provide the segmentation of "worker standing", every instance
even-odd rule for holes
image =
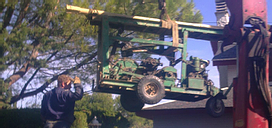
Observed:
[[[75,119],[74,114],[74,108],[75,102],[76,100],[80,100],[83,96],[83,88],[81,85],[80,79],[76,76],[73,80],[70,76],[66,75],[61,75],[59,76],[58,77],[58,87],[55,88],[45,94],[44,94],[42,102],[41,111],[41,115],[43,120],[46,121],[44,128],[70,128],[71,124],[73,123]],[[72,81],[74,84],[75,92],[73,92],[69,89],[71,89]]]

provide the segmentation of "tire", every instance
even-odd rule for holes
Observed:
[[[142,78],[139,82],[137,88],[137,96],[138,96],[140,101],[147,104],[155,104],[161,101],[161,100],[165,95],[165,90],[164,86],[162,82],[158,77],[151,75],[150,75]]]
[[[223,100],[215,97],[211,97],[206,103],[206,107],[207,113],[211,116],[216,118],[222,116],[224,113],[225,109],[224,102],[222,101]]]
[[[144,104],[144,103],[139,100],[135,93],[124,93],[122,94],[121,95],[120,100],[122,107],[126,110],[130,112],[135,112],[139,111],[143,108]]]

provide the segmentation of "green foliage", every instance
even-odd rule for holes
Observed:
[[[3,79],[0,78],[0,109],[6,109],[11,108],[11,104],[10,106],[9,102],[12,96],[12,89],[8,89],[3,85],[5,84]]]
[[[195,9],[195,4],[194,6],[193,0],[192,0],[188,3],[189,2],[182,2],[182,3],[180,7],[180,11],[176,14],[178,15],[173,16],[174,19],[178,21],[189,22],[194,23],[198,23],[202,22],[203,18],[203,17],[200,12],[200,11]],[[168,8],[171,8],[172,5],[168,5]],[[172,0],[175,1],[181,1],[179,0]],[[174,1],[173,3],[175,3]]]
[[[99,122],[102,123],[102,127],[106,128],[117,127],[127,127],[128,125],[128,121],[116,110],[114,102],[115,102],[112,98],[111,94],[101,93],[94,93],[91,95],[84,95],[84,96],[81,100],[77,101],[76,100],[75,109],[78,110],[82,111],[88,114],[88,122],[91,122],[92,118],[93,119],[96,115]]]
[[[72,128],[88,128],[87,117],[86,113],[80,111],[76,111],[75,110],[74,115],[76,119],[73,123],[71,127]]]
[[[159,18],[161,12],[158,8],[158,4],[156,0],[147,0],[143,1],[139,0],[72,0],[74,1],[66,0],[59,1],[53,0],[35,1],[27,0],[11,1],[7,0],[0,5],[0,10],[2,15],[0,18],[3,22],[0,25],[0,72],[10,72],[7,76],[3,76],[5,82],[4,86],[8,88],[13,85],[17,80],[22,80],[16,83],[21,89],[26,83],[26,90],[38,88],[43,84],[46,86],[52,82],[45,83],[54,76],[66,71],[72,75],[77,75],[83,80],[83,84],[87,83],[91,83],[92,79],[90,76],[95,74],[96,65],[89,62],[94,60],[83,61],[97,51],[97,43],[98,27],[89,24],[84,15],[66,13],[65,5],[70,4],[86,8],[90,7],[94,9],[104,10],[108,12],[130,15],[134,15]],[[200,12],[194,8],[193,1],[187,2],[187,0],[167,0],[167,10],[169,15],[172,20],[176,20],[190,22],[201,22],[203,19]],[[95,103],[90,108],[104,113],[104,116],[116,116],[112,108],[104,108]],[[135,37],[153,39],[158,39],[158,35],[152,34],[141,34],[136,32],[128,36]],[[133,58],[145,58],[150,55],[144,54],[136,54]],[[131,31],[126,31],[120,36],[126,36]],[[83,52],[89,53],[84,56],[76,56]],[[79,62],[84,62],[82,66],[78,66]],[[117,34],[111,32],[115,30],[110,30],[111,34]],[[30,94],[35,95],[38,92]],[[20,76],[16,75],[20,72]],[[41,91],[41,89],[35,91]]]
[[[98,113],[93,113],[96,114],[103,114],[103,116],[107,116],[111,117],[112,115],[112,117],[116,115],[116,113],[114,109],[114,103],[112,99],[112,95],[111,94],[101,93],[93,93],[91,99],[90,105],[90,109],[97,112]]]
[[[149,120],[138,116],[137,117],[135,113],[129,113],[127,118],[130,123],[130,127],[128,128],[153,128],[153,121],[151,120]]]
[[[120,100],[120,96],[119,96],[115,98],[116,106],[117,111],[121,113],[121,115],[125,117],[128,120],[129,124],[129,128],[153,128],[153,121],[148,119],[143,118],[138,116],[133,112],[129,112],[124,109],[121,105]]]
[[[0,109],[0,113],[1,121],[0,119],[1,128],[42,128],[44,124],[40,117],[41,117],[40,113],[40,109],[2,109],[1,111]],[[71,128],[88,128],[87,119],[87,115],[83,112],[79,111],[75,111],[74,114],[74,115],[76,119],[72,125]]]
[[[76,102],[74,115],[76,119],[70,128],[87,128],[92,119],[96,116],[98,121],[102,124],[101,128],[152,128],[153,121],[149,120],[136,116],[136,113],[128,112],[122,108],[119,101],[120,97],[119,96],[113,99],[110,94],[100,93],[96,93],[92,95],[86,95],[80,100]],[[1,109],[0,112],[1,121],[0,119],[1,128],[29,128],[36,127],[34,128],[44,127],[42,121],[40,117],[40,109],[9,109],[5,110]],[[108,102],[109,104],[104,105]]]
[[[96,116],[98,121],[102,124],[101,128],[149,128],[153,127],[153,123],[152,120],[148,120],[137,116],[136,115],[135,113],[129,112],[123,109],[120,103],[120,97],[118,96],[114,99],[113,99],[111,94],[101,93],[94,93],[91,95],[84,95],[84,96],[81,100],[77,101],[76,100],[75,108],[77,111],[81,111],[86,113],[88,117],[88,122],[92,122],[90,121]]]
[[[40,117],[40,109],[2,109],[1,111],[0,109],[0,113],[1,121],[0,119],[1,128],[41,128],[43,127],[43,123]]]
[[[87,114],[87,116],[91,116],[92,114],[92,110],[91,112],[90,108],[89,104],[90,106],[91,96],[86,94],[85,94],[81,100],[76,101],[75,106],[75,110],[77,111],[81,111]],[[88,123],[90,120],[89,118]]]
[[[109,94],[98,93],[93,95],[95,96],[89,95],[85,95],[81,100],[76,102],[74,115],[76,119],[73,124],[71,128],[87,128],[88,125],[95,116],[97,116],[97,120],[102,124],[101,128],[152,128],[153,124],[152,120],[149,120],[139,117],[134,113],[128,112],[122,108],[119,101],[119,97],[114,98],[116,99],[109,98]],[[3,110],[3,108],[0,112],[1,121],[0,119],[1,128],[30,128],[34,127],[36,128],[43,127],[43,125],[40,114],[40,109],[11,109]],[[98,109],[91,109],[100,107],[92,107],[97,106],[103,107],[102,106],[105,102],[112,103],[106,105],[105,108],[112,108],[114,109],[107,110],[102,108]],[[99,106],[98,102],[102,102]]]
[[[101,93],[93,93],[91,97],[90,108],[92,111],[92,117],[96,115],[98,120],[101,124],[102,122],[102,128],[121,127],[126,127],[130,124],[129,123],[118,111],[116,111],[114,99],[113,101],[112,96],[111,94]]]

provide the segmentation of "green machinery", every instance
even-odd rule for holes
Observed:
[[[144,104],[156,104],[162,99],[169,99],[187,101],[198,101],[206,98],[210,98],[206,105],[214,116],[219,116],[224,111],[224,105],[221,99],[218,95],[222,94],[218,88],[214,87],[213,82],[208,79],[208,75],[205,68],[209,65],[209,61],[201,59],[197,57],[189,57],[189,60],[186,60],[187,54],[187,39],[190,38],[213,41],[217,41],[223,39],[223,28],[221,27],[200,24],[172,21],[168,21],[152,18],[136,16],[130,16],[108,13],[103,11],[97,10],[86,9],[68,5],[66,10],[74,12],[82,13],[86,15],[92,25],[96,25],[99,27],[98,48],[98,60],[97,85],[93,89],[94,91],[110,93],[121,94],[121,103],[124,108],[129,111],[136,111],[141,110]],[[151,58],[151,57],[141,60],[134,60],[131,56],[135,53],[139,53],[139,52],[163,56],[169,60],[169,66],[162,66],[160,59]],[[120,35],[125,32],[152,33],[160,36],[161,40],[154,40],[130,37],[121,37]],[[177,70],[173,67],[179,63],[181,63],[181,79],[177,79]],[[164,36],[171,36],[174,41],[168,42],[163,40]],[[122,54],[117,59],[116,54]],[[177,53],[181,54],[179,58],[177,58]],[[163,68],[157,68],[161,66]],[[111,32],[116,31],[116,33]]]

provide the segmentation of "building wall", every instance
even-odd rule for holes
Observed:
[[[218,66],[219,75],[220,83],[220,88],[227,87],[228,85],[228,72],[227,74],[228,70],[228,66]]]
[[[205,113],[192,114],[188,113],[175,115],[167,115],[155,116],[153,120],[153,124],[154,128],[232,128],[233,126],[232,113],[226,113],[222,116],[218,118],[214,118],[210,116],[207,113],[203,112]]]
[[[231,85],[233,81],[233,78],[237,77],[237,72],[236,65],[230,65],[228,66],[218,66],[218,70],[220,75],[220,86],[221,88],[226,87]]]
[[[228,78],[227,76],[228,82],[228,86],[230,86],[232,84],[233,80],[233,78],[237,77],[237,66],[235,65],[229,65],[228,68]]]

